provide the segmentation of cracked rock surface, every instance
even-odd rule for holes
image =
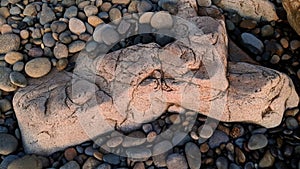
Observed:
[[[17,91],[13,100],[15,111],[22,134],[24,148],[27,153],[50,154],[69,146],[78,144],[115,129],[126,131],[133,130],[142,123],[151,121],[162,114],[172,105],[177,105],[200,113],[219,120],[229,122],[251,122],[267,127],[274,127],[280,123],[284,111],[288,108],[297,106],[299,101],[292,82],[286,75],[277,71],[263,67],[240,62],[240,63],[227,62],[227,37],[224,22],[210,17],[197,17],[193,5],[186,0],[179,7],[179,16],[187,19],[195,24],[200,29],[191,29],[189,35],[163,47],[153,43],[143,45],[139,44],[104,55],[100,55],[94,59],[84,60],[92,53],[82,52],[77,61],[77,66],[73,73],[63,71],[59,72],[53,71],[48,75],[39,79],[32,79],[28,80],[28,86]]]

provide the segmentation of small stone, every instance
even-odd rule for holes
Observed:
[[[121,34],[125,34],[129,29],[131,25],[130,23],[124,20],[121,20],[121,21],[117,29],[117,31]]]
[[[40,14],[40,22],[42,25],[46,25],[45,24],[50,22],[56,19],[55,13],[54,13],[50,7],[49,8],[45,2],[42,6],[42,10]]]
[[[70,161],[68,162],[58,169],[80,169],[80,165],[75,161]]]
[[[25,155],[24,157],[17,159],[11,163],[9,164],[8,169],[23,169],[27,168],[34,169],[42,169],[42,162],[34,155]]]
[[[143,132],[139,131],[134,131],[136,132],[133,132],[129,134],[125,137],[123,143],[122,141],[122,146],[125,147],[134,147],[140,145],[142,145],[146,140],[146,136]]]
[[[98,8],[96,6],[92,5],[88,5],[84,7],[84,11],[86,15],[87,16],[96,15],[98,12]]]
[[[239,26],[242,28],[252,30],[250,29],[254,29],[257,25],[257,21],[253,20],[242,20]]]
[[[21,30],[20,35],[22,39],[27,39],[29,36],[29,32],[26,30]]]
[[[3,160],[0,164],[0,169],[7,169],[8,165],[12,162],[19,158],[18,156],[14,155],[9,155],[5,157],[4,158]]]
[[[71,32],[78,35],[85,32],[86,30],[86,28],[83,22],[80,20],[76,18],[71,18],[69,21],[69,28]]]
[[[280,56],[276,55],[273,55],[270,61],[271,64],[275,64],[279,63],[280,59]]]
[[[155,166],[159,167],[163,167],[167,165],[166,162],[166,158],[168,154],[172,148],[172,143],[166,140],[155,144],[153,148],[153,156],[152,158],[155,165]]]
[[[299,48],[300,46],[300,41],[298,40],[292,40],[290,43],[290,47],[292,51],[293,49],[293,51]]]
[[[242,163],[242,164],[246,162],[246,156],[245,155],[240,148],[236,147],[235,149],[236,161],[237,162],[240,164]]]
[[[101,12],[97,15],[102,19],[108,19],[109,18],[109,14],[106,12]]]
[[[269,53],[269,55],[273,55],[275,54],[281,56],[283,54],[284,50],[282,46],[274,40],[269,40],[271,41],[265,41],[265,49],[266,53]]]
[[[150,158],[151,156],[151,150],[143,147],[136,148],[134,147],[132,148],[130,148],[126,149],[126,154],[129,159],[137,159],[143,161],[144,161]]]
[[[106,12],[108,12],[111,8],[112,6],[110,2],[104,2],[101,6],[101,11]]]
[[[158,29],[168,29],[172,28],[173,24],[173,20],[172,16],[169,13],[161,11],[156,13],[152,16],[151,21],[151,23],[150,23],[153,28]]]
[[[12,27],[11,26],[7,24],[3,24],[1,27],[1,34],[5,34],[12,33]]]
[[[139,162],[135,164],[133,168],[134,169],[145,169],[145,164],[143,162]]]
[[[109,16],[111,21],[114,21],[119,19],[123,16],[122,15],[121,11],[117,8],[112,8],[109,12]]]
[[[43,56],[43,50],[41,48],[35,47],[33,48],[32,48],[28,51],[28,55],[32,57],[39,57]]]
[[[67,24],[63,21],[54,21],[53,23],[52,21],[51,28],[52,32],[59,33],[60,33],[66,30],[67,26]]]
[[[53,47],[55,45],[55,41],[54,38],[53,38],[51,33],[46,33],[45,35],[44,33],[43,40],[43,44],[48,47]]]
[[[66,58],[61,58],[63,59],[59,59],[56,64],[55,67],[56,65],[57,70],[59,70],[60,71],[65,69],[68,65],[68,59]]]
[[[138,11],[137,10],[137,6],[139,2],[140,1],[131,1],[131,2],[128,7],[128,12],[131,13],[137,13]]]
[[[51,63],[48,58],[42,57],[41,58],[37,58],[33,59],[26,63],[25,67],[25,71],[27,75],[34,78],[38,78],[44,76],[50,72],[51,68]]]
[[[6,99],[0,99],[0,111],[4,113],[12,109],[12,105],[10,101]]]
[[[13,71],[12,73],[11,71],[9,78],[10,76],[10,79],[11,83],[17,86],[22,87],[26,87],[27,85],[27,81],[25,76],[21,73]]]
[[[95,30],[93,36],[94,40],[100,43],[103,42],[108,45],[114,44],[115,43],[119,41],[119,35],[110,25],[106,25],[102,24],[104,25],[99,25]]]
[[[0,10],[0,16],[4,17],[5,19],[9,17],[10,15],[9,11],[7,7],[1,7]]]
[[[9,52],[5,55],[4,59],[6,62],[12,65],[19,61],[23,60],[23,54],[22,54],[18,52]]]
[[[102,161],[103,159],[103,154],[97,151],[95,152],[94,152],[93,156],[98,160]]]
[[[285,61],[291,59],[292,57],[288,54],[283,54],[281,58],[281,59]]]
[[[248,144],[248,148],[251,150],[255,150],[263,148],[267,146],[268,142],[268,141],[265,135],[261,134],[254,134],[256,135],[252,135],[249,140]]]
[[[114,154],[107,154],[103,156],[103,161],[113,165],[118,165],[120,162],[120,157]]]
[[[25,66],[24,62],[16,62],[13,66],[13,71],[18,71],[19,72],[23,70],[24,68],[24,64]]]
[[[9,3],[14,4],[18,3],[22,0],[8,0]]]
[[[229,166],[228,162],[228,159],[225,157],[218,157],[216,161],[216,165],[218,169],[228,169],[228,164]]]
[[[151,1],[147,0],[140,0],[142,1],[138,1],[137,5],[136,8],[137,6],[137,11],[140,13],[148,12],[149,11],[153,8],[153,3],[152,5]]]
[[[257,38],[253,35],[249,33],[244,33],[241,35],[242,41],[242,42],[247,49],[248,47],[248,50],[254,54],[260,54],[262,53],[264,48],[264,44]]]
[[[78,8],[76,6],[72,6],[68,8],[67,8],[64,14],[65,19],[66,18],[70,18],[69,19],[77,16],[78,12]]]
[[[274,34],[274,28],[270,25],[266,25],[261,28],[261,33],[262,37],[266,37],[271,36]]]
[[[101,19],[97,16],[89,16],[88,19],[88,23],[94,27],[96,27],[100,24],[103,23],[103,20]]]
[[[139,23],[142,24],[149,24],[151,21],[151,19],[154,13],[152,12],[146,12],[142,14],[139,19]]]
[[[244,133],[244,128],[240,125],[234,125],[231,131],[230,132],[230,136],[233,138],[237,138],[243,135]]]
[[[68,50],[67,46],[61,43],[57,43],[56,46],[55,46],[53,51],[54,55],[57,59],[66,58],[68,57]]]
[[[94,156],[94,153],[98,151],[96,150],[91,146],[90,146],[86,148],[85,147],[84,153],[89,156]]]
[[[10,74],[12,70],[10,68],[4,67],[1,66],[0,69],[0,89],[7,92],[11,92],[16,90],[17,88],[18,87],[14,85],[10,82],[9,75]]]
[[[70,161],[74,159],[77,155],[77,152],[75,148],[69,148],[67,149],[66,149],[64,153],[64,158],[65,156],[66,160]]]
[[[225,143],[229,141],[229,139],[228,135],[224,132],[223,131],[215,130],[213,134],[209,139],[208,145],[209,143],[210,148],[215,148],[220,146],[222,144],[220,143]]]
[[[300,69],[298,69],[297,74],[299,80],[300,78]]]
[[[113,137],[107,141],[106,145],[109,147],[113,148],[118,146],[122,143],[123,139],[122,137]]]
[[[0,35],[0,54],[7,53],[11,51],[15,50],[15,51],[19,49],[20,43],[20,37],[18,35],[14,34],[3,34],[5,35]]]
[[[226,20],[226,28],[230,31],[231,31],[235,30],[235,26],[233,22],[230,20]]]
[[[298,128],[298,121],[293,117],[287,117],[285,121],[286,125],[288,129],[293,130]]]
[[[187,163],[185,157],[177,153],[172,154],[168,155],[166,161],[168,169],[169,168],[175,168],[186,169],[188,168]]]
[[[8,134],[0,133],[0,154],[5,155],[7,155],[13,152],[17,149],[18,144],[18,140],[12,135]]]
[[[10,14],[15,15],[17,15],[21,13],[21,9],[20,8],[16,6],[17,7],[12,7],[10,10]]]
[[[265,153],[263,157],[259,162],[259,167],[264,168],[272,167],[275,161],[275,156],[274,158],[268,149],[266,153]]]
[[[27,4],[24,10],[23,13],[25,16],[36,16],[37,15],[37,11],[35,5],[33,4],[28,4],[28,6]]]
[[[196,144],[192,142],[188,142],[187,144],[186,142],[185,149],[185,153],[188,163],[189,167],[192,169],[199,169],[201,165],[201,154],[199,148]]]
[[[283,48],[285,48],[285,49],[289,47],[289,43],[287,39],[286,38],[282,38],[281,40],[280,38],[280,42]]]
[[[204,144],[201,144],[200,148],[200,152],[203,153],[204,153],[208,152],[209,148],[210,148],[208,144],[206,143],[202,143]]]
[[[212,4],[211,0],[197,0],[197,2],[199,6],[208,7],[212,5]]]
[[[198,133],[200,137],[206,139],[210,138],[213,134],[214,132],[211,126],[207,125],[203,125],[198,128]]]
[[[84,49],[85,45],[85,42],[80,40],[78,40],[73,42],[70,44],[69,44],[68,48],[70,53],[74,53],[79,52],[83,49]]]
[[[130,3],[130,0],[112,0],[113,5],[114,4],[118,4],[127,5]]]
[[[64,32],[63,32],[60,34],[58,38],[60,41],[61,42],[65,44],[68,44],[72,42],[73,41],[72,37],[72,33],[70,31],[66,31]]]
[[[76,1],[74,0],[62,0],[62,5],[67,6],[65,7],[69,7],[76,4]]]
[[[96,4],[95,2],[96,7],[100,7],[103,3],[103,0],[96,0]]]

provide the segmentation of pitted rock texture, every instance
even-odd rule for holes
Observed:
[[[276,13],[275,6],[270,1],[266,0],[218,0],[214,0],[216,5],[226,10],[238,12],[241,16],[254,19],[260,21],[260,20],[271,21],[275,21],[279,19]]]
[[[266,127],[273,127],[279,124],[285,109],[297,106],[299,99],[290,80],[286,75],[270,69],[245,63],[227,63],[227,37],[224,22],[208,17],[197,17],[192,5],[188,3],[182,3],[178,9],[187,9],[188,13],[179,11],[179,16],[183,17],[194,23],[199,29],[192,28],[188,29],[189,34],[164,47],[152,43],[144,45],[139,44],[107,54],[101,55],[95,58],[95,53],[88,53],[84,50],[77,60],[77,66],[72,74],[68,72],[52,72],[46,76],[39,79],[29,79],[27,87],[18,90],[14,96],[13,103],[15,111],[21,131],[25,152],[46,155],[65,148],[69,146],[78,144],[115,129],[126,131],[133,130],[142,123],[152,121],[163,113],[172,105],[177,105],[200,113],[219,120],[231,122],[236,121],[243,121],[256,123]],[[178,20],[176,24],[182,24]]]
[[[286,10],[287,14],[288,21],[295,31],[300,35],[300,0],[282,0],[283,5],[285,10]]]

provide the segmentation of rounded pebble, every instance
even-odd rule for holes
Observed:
[[[27,85],[27,81],[25,76],[21,73],[13,71],[14,72],[11,72],[9,76],[10,78],[11,83],[17,86],[22,87],[26,87]]]
[[[186,169],[188,168],[187,163],[185,157],[177,153],[172,154],[168,155],[166,161],[167,167],[171,169],[171,168],[176,169],[174,168]]]
[[[7,155],[13,152],[17,149],[18,144],[18,140],[12,135],[3,133],[0,133],[0,154],[5,155]]]
[[[156,13],[152,16],[150,23],[153,28],[160,29],[168,29],[172,28],[173,24],[173,20],[172,16],[169,13],[161,11]]]
[[[9,52],[5,55],[4,59],[6,62],[12,65],[19,61],[23,60],[23,54],[22,54],[18,52]]]
[[[86,28],[83,22],[80,20],[76,18],[71,18],[69,21],[69,28],[71,32],[78,35],[85,32],[86,30]]]
[[[267,146],[268,142],[268,141],[265,135],[261,134],[254,134],[256,135],[252,135],[249,140],[248,144],[248,148],[251,150],[255,150],[263,148]]]
[[[26,63],[25,67],[25,71],[27,75],[33,78],[38,78],[44,76],[50,72],[51,68],[51,63],[48,58],[40,57],[42,58],[37,58],[33,59]]]

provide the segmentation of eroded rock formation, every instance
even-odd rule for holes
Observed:
[[[189,109],[219,120],[229,122],[251,122],[267,127],[274,127],[280,123],[284,111],[288,108],[297,106],[299,99],[292,82],[286,75],[271,69],[245,63],[227,63],[227,37],[224,22],[210,17],[197,17],[195,11],[190,3],[182,3],[179,7],[179,16],[184,17],[195,24],[199,29],[190,28],[187,36],[163,47],[153,43],[143,45],[139,44],[91,59],[87,59],[91,53],[84,51],[78,58],[74,73],[64,72],[53,72],[42,78],[29,80],[28,86],[19,90],[14,97],[13,104],[22,134],[25,151],[28,153],[49,154],[69,146],[83,142],[117,128],[126,131],[134,129],[142,123],[152,121],[166,111],[169,106],[176,105]],[[183,13],[181,9],[187,9]],[[180,20],[175,24],[181,24]]]

